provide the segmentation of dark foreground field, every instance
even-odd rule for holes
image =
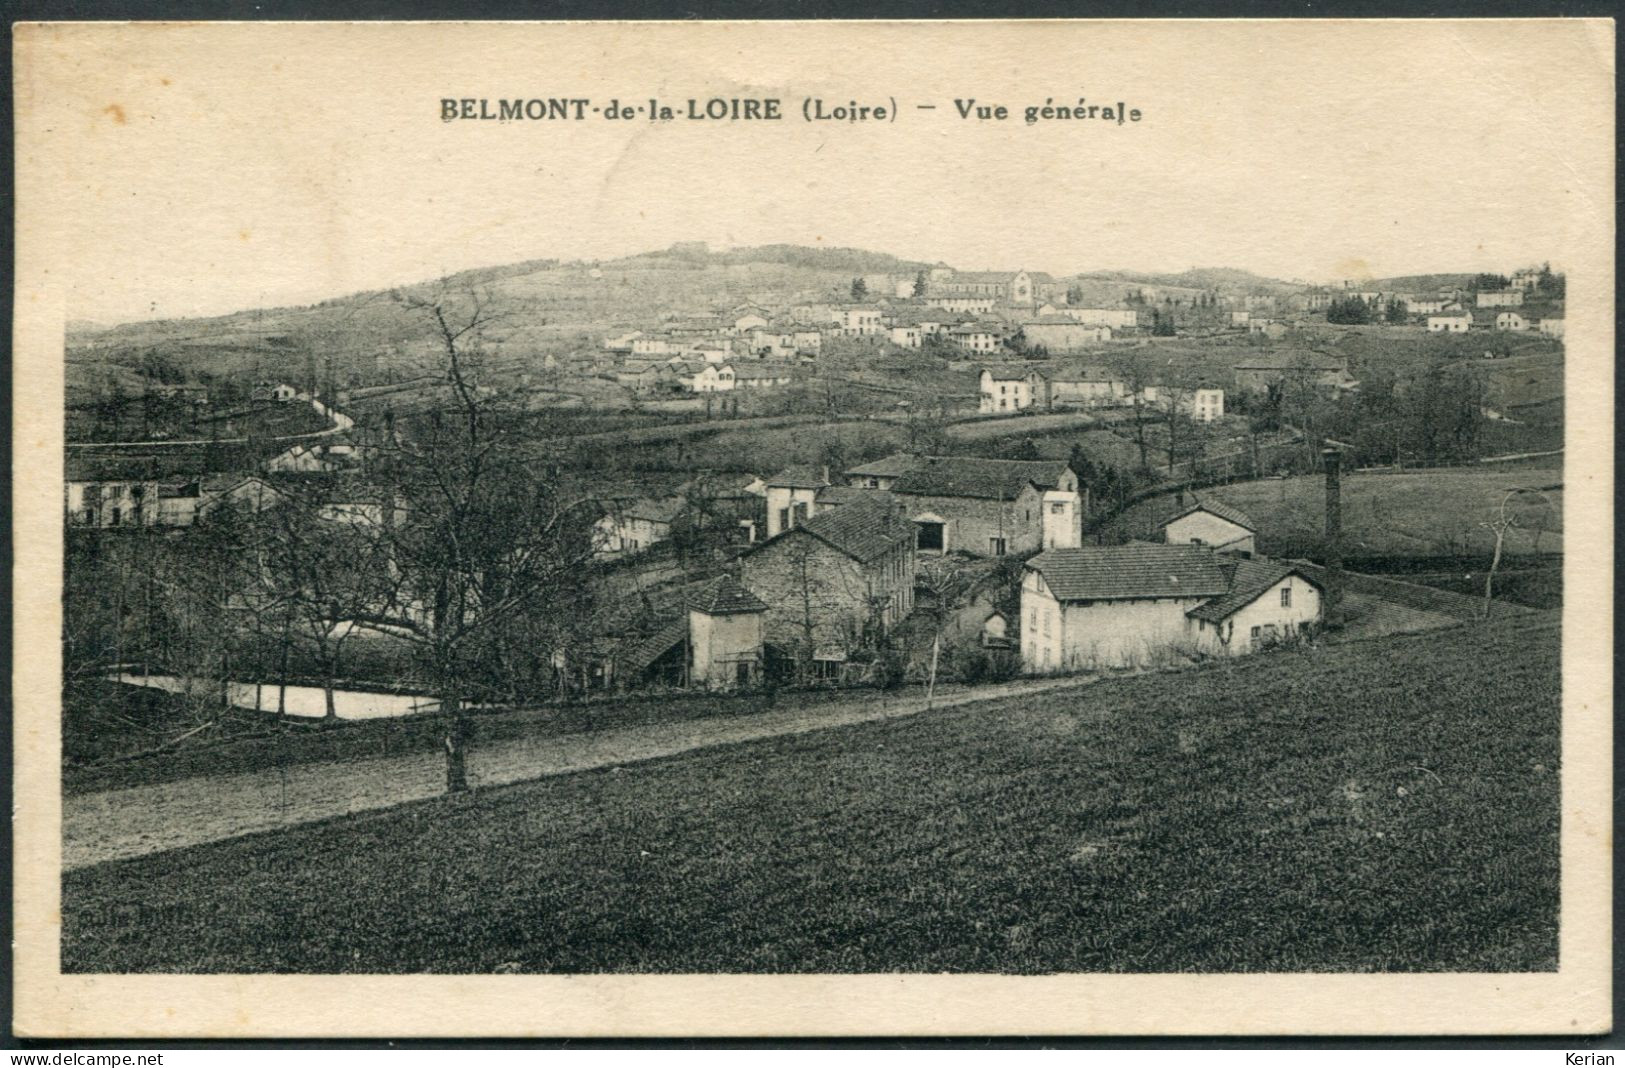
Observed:
[[[1088,688],[707,751],[73,871],[63,881],[63,968],[70,971],[237,972],[679,972],[1395,970],[1543,970],[1557,967],[1559,647],[1556,626],[1542,616],[1410,637],[1265,655],[1249,662],[1100,683]]]

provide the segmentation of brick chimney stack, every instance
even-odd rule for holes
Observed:
[[[1325,474],[1325,565],[1327,578],[1325,596],[1325,623],[1332,624],[1339,622],[1344,583],[1342,553],[1341,498],[1341,452],[1333,448],[1324,448],[1321,452]]]

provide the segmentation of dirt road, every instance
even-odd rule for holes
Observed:
[[[435,797],[444,790],[444,759],[438,752],[357,762],[314,764],[184,780],[65,797],[63,812],[63,867],[74,868]],[[491,786],[659,758],[691,750],[918,714],[927,710],[923,696],[893,698],[871,693],[819,706],[562,736],[511,739],[474,747],[470,755],[470,777],[475,786]],[[1030,693],[1085,686],[1097,680],[1087,676],[1012,682],[976,688],[956,688],[938,693],[935,710]]]

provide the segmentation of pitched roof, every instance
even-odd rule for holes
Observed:
[[[804,488],[819,489],[829,484],[828,480],[808,465],[795,465],[785,469],[776,475],[766,480],[766,485],[772,487]]]
[[[734,372],[735,379],[771,379],[786,378],[791,376],[791,369],[785,365],[769,362],[730,364]]]
[[[869,500],[883,500],[891,503],[893,499],[887,491],[865,487],[856,487],[844,485],[829,485],[818,490],[815,499],[819,505],[829,507],[846,505]]]
[[[917,535],[916,526],[896,513],[888,501],[881,499],[871,499],[821,512],[797,526],[783,532],[758,547],[756,551],[790,536],[803,535],[810,536],[863,563],[876,559],[904,543],[912,544]]]
[[[905,473],[917,467],[922,460],[918,455],[906,452],[896,452],[880,459],[847,470],[843,473],[850,477],[854,476],[863,477],[869,476],[894,477]]]
[[[662,499],[640,498],[621,509],[621,517],[628,519],[641,519],[669,525],[683,510],[685,502],[680,496]]]
[[[1176,521],[1198,511],[1204,511],[1226,520],[1253,532],[1257,531],[1257,525],[1241,510],[1214,498],[1197,499],[1189,506],[1171,515],[1159,524],[1159,530]]]
[[[657,631],[637,643],[620,658],[619,673],[628,678],[635,678],[676,645],[686,640],[688,632],[687,618],[680,617],[665,624]]]
[[[1177,545],[1130,545],[1047,550],[1028,561],[1026,566],[1039,572],[1055,597],[1060,600],[1187,598],[1212,597],[1227,593],[1231,586],[1216,554],[1202,547]]]
[[[1030,376],[1038,372],[1034,368],[988,367],[983,369],[993,381],[1024,381]]]
[[[1231,576],[1231,587],[1228,592],[1187,612],[1190,617],[1217,623],[1257,600],[1265,592],[1289,575],[1297,574],[1318,588],[1323,587],[1320,582],[1289,563],[1260,558],[1236,560]]]
[[[705,585],[690,595],[686,602],[688,607],[711,615],[765,612],[769,606],[731,576],[723,575]]]
[[[1027,461],[958,457],[926,457],[918,468],[902,475],[893,485],[892,493],[924,496],[959,497],[1014,500],[1026,484],[1031,483],[1040,490],[1055,489],[1068,465],[1065,460]]]

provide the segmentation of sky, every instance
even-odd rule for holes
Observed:
[[[1611,198],[1612,39],[1607,25],[1567,22],[633,24],[55,26],[23,34],[18,50],[19,281],[61,287],[70,318],[106,323],[299,303],[530,258],[605,259],[699,239],[720,247],[774,243],[860,247],[970,269],[1169,271],[1220,266],[1309,281],[1557,263]],[[604,120],[521,122],[440,121],[442,98],[560,97],[629,102],[778,97],[789,114],[780,122]],[[1078,101],[1138,108],[1141,122],[1023,121],[1024,106]],[[799,109],[807,98],[898,107],[894,122],[805,122]],[[959,119],[955,99],[1010,107],[1007,121]]]

